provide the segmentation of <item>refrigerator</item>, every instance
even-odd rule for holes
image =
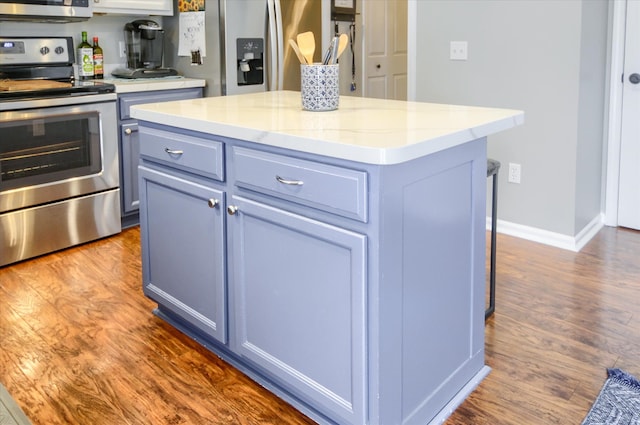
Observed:
[[[165,61],[186,77],[206,79],[205,97],[249,93],[270,90],[300,90],[300,63],[288,42],[289,38],[295,39],[298,33],[309,31],[314,32],[316,45],[313,61],[320,61],[323,53],[328,46],[334,31],[331,22],[331,0],[207,0],[204,13],[206,53],[200,65],[192,64],[192,57],[178,55],[180,35],[180,14],[177,7],[174,16],[162,18],[165,31]]]

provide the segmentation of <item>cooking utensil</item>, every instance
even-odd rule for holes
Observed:
[[[339,38],[337,35],[333,40],[332,47],[331,64],[337,64],[338,54],[339,42]]]
[[[315,39],[312,31],[308,31],[297,35],[297,41],[298,47],[302,55],[306,60],[307,64],[313,64],[313,58],[315,50]]]
[[[336,60],[338,59],[345,49],[348,43],[349,37],[345,34],[340,34],[338,42],[338,48]]]
[[[299,47],[293,39],[289,39],[289,43],[296,55],[301,64],[308,64],[305,58],[300,51]]]
[[[340,36],[337,36],[332,39],[328,48],[323,57],[323,64],[327,65],[334,64],[338,63],[338,59],[345,49],[348,43],[348,36],[345,34],[340,34]]]
[[[324,54],[322,63],[325,65],[329,65],[332,58],[333,51],[334,49],[335,39],[336,38],[332,39],[329,46]]]

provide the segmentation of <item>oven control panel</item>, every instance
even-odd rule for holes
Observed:
[[[0,66],[10,65],[49,64],[70,64],[74,62],[73,47],[73,41],[71,37],[16,37],[12,38],[4,37],[0,37]]]

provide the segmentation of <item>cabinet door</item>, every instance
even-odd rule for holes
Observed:
[[[156,15],[173,16],[173,0],[138,0],[134,1],[130,0],[93,0],[93,13],[101,13],[123,15]]]
[[[316,408],[339,423],[365,423],[365,286],[365,266],[366,236],[242,198],[234,196],[228,208],[237,207],[237,212],[228,218],[229,244],[231,264],[229,281],[234,334],[232,349],[256,364]]]
[[[124,123],[120,126],[121,154],[121,180],[122,204],[122,210],[123,216],[137,211],[139,207],[138,168],[138,161],[140,150],[140,145],[137,120],[132,122]]]
[[[144,293],[165,309],[223,343],[227,342],[226,317],[225,255],[224,246],[224,193],[210,187],[173,175],[144,167],[139,167],[141,204],[140,214],[142,247]]]
[[[118,95],[120,134],[119,142],[120,164],[121,211],[123,216],[134,216],[138,212],[139,204],[138,181],[138,165],[140,150],[140,145],[137,120],[133,120],[130,115],[130,106],[147,103],[189,99],[202,97],[202,88],[188,88],[160,91],[127,93]]]

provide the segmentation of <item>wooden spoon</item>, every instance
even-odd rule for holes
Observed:
[[[295,41],[293,39],[289,39],[289,43],[290,45],[294,51],[301,64],[307,64],[307,62],[305,58],[301,53],[299,48]]]
[[[337,55],[336,60],[336,62],[345,49],[348,43],[349,39],[347,35],[343,33],[344,34],[340,34],[339,38]]]
[[[313,64],[313,58],[315,50],[315,41],[314,37],[313,32],[309,31],[297,35],[297,41],[298,47],[302,55],[306,60],[307,64]]]

